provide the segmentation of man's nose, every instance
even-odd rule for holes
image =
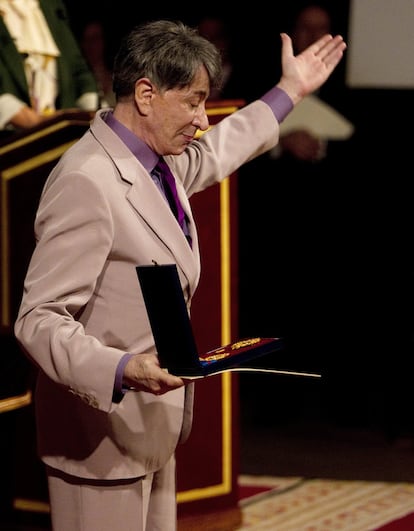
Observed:
[[[194,118],[193,123],[198,129],[202,131],[206,131],[208,129],[209,125],[209,120],[204,107],[199,109],[195,117]]]

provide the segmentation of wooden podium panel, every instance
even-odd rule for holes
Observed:
[[[0,311],[0,324],[2,333],[10,332],[20,304],[25,273],[34,247],[34,219],[43,185],[49,173],[65,150],[78,139],[89,127],[91,115],[86,112],[72,112],[68,111],[35,128],[11,135],[0,143],[0,177],[1,181],[0,192],[1,218],[0,244],[1,254]]]
[[[187,442],[177,448],[178,513],[180,531],[197,528],[197,519],[201,518],[204,524],[210,519],[217,523],[218,513],[223,513],[229,529],[240,523],[241,517],[237,502],[237,482],[239,469],[238,384],[237,375],[226,373],[195,381],[195,399],[193,429]],[[202,271],[199,285],[192,303],[192,321],[199,350],[205,351],[238,339],[237,332],[238,315],[237,218],[237,175],[232,175],[224,181],[192,197],[191,202],[199,235]],[[222,102],[207,110],[211,126],[237,109],[241,102]],[[219,529],[226,530],[225,524],[221,523]]]

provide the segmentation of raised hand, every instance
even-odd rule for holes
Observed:
[[[313,92],[317,89],[326,81],[342,58],[346,45],[342,36],[338,35],[334,37],[328,34],[319,39],[295,57],[293,52],[292,39],[285,33],[281,33],[282,45],[282,75],[280,80],[278,86],[287,92],[295,105],[306,95]]]

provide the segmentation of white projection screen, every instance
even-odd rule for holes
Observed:
[[[346,68],[346,84],[352,88],[409,89],[414,88],[414,0],[350,0],[349,11],[348,46]]]

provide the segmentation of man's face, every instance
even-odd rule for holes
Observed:
[[[162,155],[172,154],[177,155],[182,153],[193,140],[198,130],[204,131],[208,128],[209,124],[205,109],[205,103],[209,93],[209,79],[205,67],[200,67],[191,85],[181,89],[172,89],[162,92],[155,90],[151,107],[150,144],[153,150]]]

